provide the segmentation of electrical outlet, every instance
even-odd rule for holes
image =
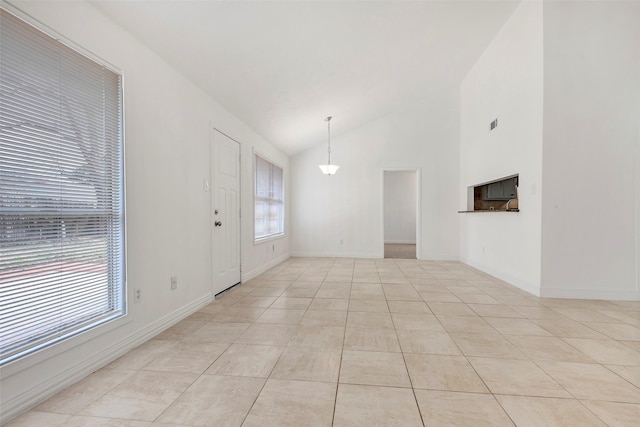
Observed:
[[[177,289],[178,283],[178,281],[177,276],[172,276],[171,279],[171,290],[173,290]]]
[[[275,244],[273,244],[272,247],[272,252],[275,252]]]
[[[137,303],[141,301],[141,290],[142,289],[136,288],[134,290],[134,303]]]

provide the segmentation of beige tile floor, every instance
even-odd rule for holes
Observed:
[[[408,260],[292,259],[248,282],[231,289],[214,302],[129,353],[12,421],[9,426],[343,426],[640,426],[640,302],[539,299],[460,263]]]

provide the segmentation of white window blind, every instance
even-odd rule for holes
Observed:
[[[0,363],[4,363],[118,316],[124,314],[124,217],[123,194],[122,89],[120,75],[84,56],[4,10],[0,12]]]
[[[257,240],[284,234],[284,188],[283,169],[256,154],[255,157],[255,239]]]

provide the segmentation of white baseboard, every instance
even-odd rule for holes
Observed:
[[[270,269],[283,262],[290,258],[290,254],[285,254],[251,271],[246,273],[243,273],[241,277],[242,282],[248,281],[254,278]]]
[[[457,255],[444,254],[434,253],[430,253],[424,254],[418,254],[418,259],[421,260],[444,261],[460,261],[460,257]]]
[[[3,425],[11,419],[40,403],[99,369],[183,319],[195,312],[212,301],[212,295],[204,295],[196,300],[172,312],[142,329],[115,343],[105,351],[83,360],[67,370],[60,372],[55,376],[8,400],[3,399],[0,417],[0,425]]]
[[[371,258],[384,258],[380,253],[356,253],[334,252],[292,252],[291,255],[292,257],[313,258]]]
[[[463,257],[460,261],[483,272],[506,282],[531,294],[535,296],[540,296],[540,286],[519,277],[516,277],[494,269],[482,264],[470,261]]]
[[[550,298],[590,299],[601,300],[609,300],[613,301],[617,300],[624,301],[640,301],[640,291],[631,290],[629,291],[593,290],[587,289],[545,289],[544,286],[541,290],[541,297]]]

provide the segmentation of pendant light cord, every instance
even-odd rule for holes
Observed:
[[[331,146],[330,145],[330,121],[332,117],[330,116],[325,119],[326,120],[328,124],[328,165],[330,165]]]

